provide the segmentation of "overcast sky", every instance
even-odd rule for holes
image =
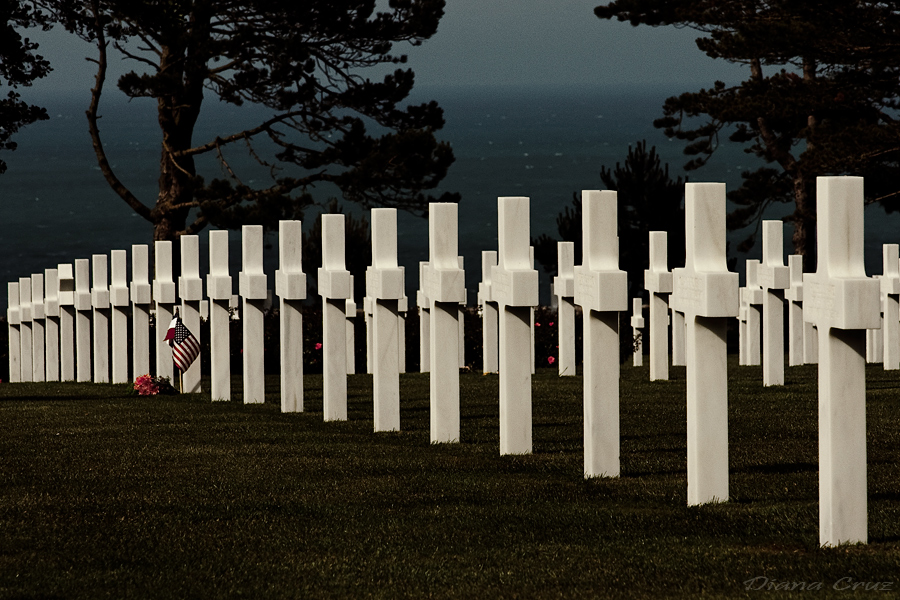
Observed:
[[[733,82],[740,77],[742,68],[707,58],[694,44],[697,33],[686,29],[638,27],[616,21],[601,21],[592,14],[599,0],[448,0],[445,15],[435,36],[417,48],[397,48],[409,55],[409,64],[417,74],[417,82],[423,85],[452,84],[466,85],[523,84],[578,85],[660,83],[710,84],[717,79]],[[35,87],[39,90],[83,90],[89,88],[95,68],[83,58],[92,53],[91,47],[58,30],[50,35],[33,34],[42,44],[41,51],[51,62],[55,72]],[[112,81],[120,63],[111,60]]]

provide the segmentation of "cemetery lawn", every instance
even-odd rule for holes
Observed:
[[[462,444],[429,445],[428,374],[401,376],[401,433],[372,433],[371,376],[350,376],[349,422],[322,422],[321,376],[307,376],[306,413],[280,414],[277,376],[267,378],[268,402],[256,406],[240,404],[240,380],[234,379],[235,402],[211,403],[206,395],[140,397],[128,395],[130,386],[78,384],[0,384],[0,598],[317,598],[400,597],[495,598],[817,597],[854,596],[850,586],[867,581],[874,597],[897,597],[900,584],[900,373],[867,367],[868,545],[818,548],[816,366],[787,368],[784,388],[763,388],[760,367],[739,367],[731,355],[729,384],[730,502],[700,507],[686,507],[686,432],[684,368],[671,369],[672,381],[649,383],[648,369],[623,366],[621,384],[621,477],[583,480],[581,377],[559,378],[553,370],[540,370],[533,380],[534,455],[499,457],[498,377],[461,374]]]

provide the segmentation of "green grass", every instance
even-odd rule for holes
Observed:
[[[304,414],[280,414],[277,377],[269,379],[267,404],[210,403],[207,395],[139,398],[127,395],[128,386],[76,384],[0,384],[0,598],[428,597],[455,598],[759,597],[767,592],[747,589],[744,582],[756,576],[783,583],[822,582],[822,591],[770,591],[777,598],[853,595],[831,589],[840,580],[895,583],[876,597],[895,597],[900,589],[900,374],[869,366],[867,402],[868,439],[869,545],[818,548],[816,366],[788,368],[785,388],[762,388],[760,367],[738,367],[732,361],[729,374],[730,502],[702,507],[686,507],[686,433],[684,368],[672,369],[672,381],[649,383],[647,367],[621,369],[621,477],[583,480],[581,378],[558,378],[552,370],[540,370],[533,380],[534,455],[499,457],[497,376],[461,375],[462,444],[429,445],[428,375],[401,376],[401,433],[372,433],[371,377],[351,376],[348,422],[322,422],[320,376],[307,376]]]

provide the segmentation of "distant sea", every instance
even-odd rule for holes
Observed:
[[[556,217],[582,189],[603,189],[599,170],[625,160],[629,146],[643,139],[656,148],[674,178],[684,174],[683,143],[668,139],[652,125],[666,97],[688,90],[668,87],[468,87],[432,86],[415,90],[412,101],[437,100],[444,110],[446,125],[438,137],[451,143],[457,160],[437,192],[454,191],[462,195],[459,211],[459,248],[465,259],[469,303],[474,302],[481,269],[481,250],[497,249],[497,197],[526,196],[531,198],[531,235],[556,234]],[[151,243],[151,226],[133,213],[110,189],[96,165],[84,114],[90,96],[86,91],[31,99],[47,107],[51,119],[25,128],[15,138],[20,148],[3,154],[10,170],[0,177],[0,225],[3,237],[0,271],[5,282],[42,271],[46,268],[141,243]],[[112,166],[121,179],[146,205],[155,202],[159,162],[159,136],[153,101],[126,101],[117,91],[109,91],[101,106],[101,130]],[[269,113],[257,107],[237,108],[207,101],[194,143],[238,131]],[[418,262],[428,258],[427,220],[402,213],[399,222],[399,260],[406,268],[409,294],[418,286]],[[724,181],[730,191],[740,185],[740,172],[759,164],[758,160],[725,142],[707,166],[690,174],[691,181]],[[900,217],[870,206],[867,210],[866,266],[869,274],[881,273],[881,244],[900,242]],[[241,146],[234,147],[227,156],[246,182],[264,184],[269,171],[254,162]],[[277,240],[272,236],[264,259],[270,276],[277,267]],[[232,276],[240,269],[239,233],[231,233]],[[223,175],[214,160],[199,162],[200,172],[209,179]],[[745,258],[759,258],[761,242],[747,255],[736,256],[740,272]],[[549,276],[542,272],[542,302],[549,302]],[[206,233],[201,234],[201,273],[206,272]],[[323,201],[337,193],[331,189],[318,189],[314,195]],[[785,255],[790,254],[791,227],[785,227]],[[732,250],[746,232],[729,233]],[[783,209],[766,216],[778,219],[788,212]],[[344,211],[359,214],[363,211],[351,205]],[[316,213],[310,212],[303,220],[310,225]]]

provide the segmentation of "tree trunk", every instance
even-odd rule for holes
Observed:
[[[792,238],[794,253],[803,255],[803,272],[814,272],[816,268],[816,256],[817,252],[816,239],[816,201],[814,181],[810,181],[802,172],[795,176],[794,181],[795,211],[792,218],[794,229]]]

